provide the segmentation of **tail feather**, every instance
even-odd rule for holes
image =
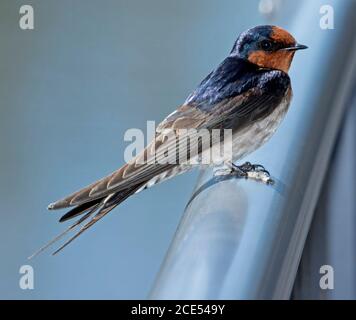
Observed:
[[[96,215],[88,222],[83,226],[82,226],[80,230],[70,238],[61,246],[52,253],[52,255],[55,255],[61,251],[73,241],[77,238],[85,231],[97,222],[113,209],[119,204],[117,204],[107,208],[101,207]]]
[[[63,222],[69,220],[82,214],[89,210],[90,210],[95,206],[103,200],[101,199],[95,199],[97,200],[90,201],[86,203],[80,205],[72,209],[62,216],[59,220],[59,222]]]
[[[89,211],[89,212],[84,215],[74,223],[71,225],[61,233],[55,237],[54,238],[39,249],[29,257],[27,258],[30,259],[31,259],[35,257],[41,253],[53,244],[58,241],[64,236],[72,230],[74,229],[91,216],[96,210],[98,205],[94,207]]]
[[[92,218],[92,219],[82,226],[78,232],[76,233],[54,252],[53,251],[53,256],[62,250],[85,231],[87,230],[117,206],[120,204],[142,187],[143,183],[142,183],[135,186],[125,189],[113,194],[111,194],[104,198],[97,200],[97,203],[94,203],[94,201],[83,204],[71,210],[67,213],[61,217],[60,222],[65,221],[81,214],[85,214],[81,218],[71,225],[63,232],[54,238],[28,258],[31,259],[39,254],[45,250],[50,246],[60,240],[61,238],[80,225],[91,216],[96,213]]]

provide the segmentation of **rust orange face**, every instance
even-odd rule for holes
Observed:
[[[251,53],[248,58],[249,61],[263,68],[267,68],[281,70],[288,73],[293,57],[295,52],[291,51],[284,51],[268,52],[260,50]]]
[[[283,49],[281,50],[274,51],[256,50],[251,52],[248,56],[248,60],[253,63],[263,68],[268,68],[281,70],[287,73],[289,69],[295,53],[294,51],[288,51]],[[291,47],[296,45],[296,40],[286,31],[278,27],[273,27],[271,32],[270,38],[273,42],[278,43],[282,48],[286,48]]]

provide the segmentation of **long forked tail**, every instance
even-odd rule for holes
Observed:
[[[31,259],[42,252],[50,246],[58,241],[73,230],[81,225],[82,227],[52,254],[55,255],[92,226],[117,206],[141,188],[144,183],[122,190],[116,193],[113,193],[103,198],[97,199],[80,205],[71,210],[61,217],[59,221],[63,222],[78,216],[83,215],[78,220],[68,227],[65,231],[58,235],[42,247],[27,259]]]

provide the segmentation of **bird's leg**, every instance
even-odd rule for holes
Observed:
[[[272,184],[275,182],[271,178],[269,173],[262,165],[256,164],[251,164],[250,162],[246,162],[239,166],[231,162],[226,162],[223,167],[220,167],[214,171],[214,176],[229,175],[234,175],[241,178],[251,179],[262,182],[268,184]]]

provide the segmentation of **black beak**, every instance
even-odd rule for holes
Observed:
[[[282,50],[288,51],[292,51],[303,50],[308,48],[307,46],[300,44],[297,43],[297,44],[291,47],[283,48]]]

